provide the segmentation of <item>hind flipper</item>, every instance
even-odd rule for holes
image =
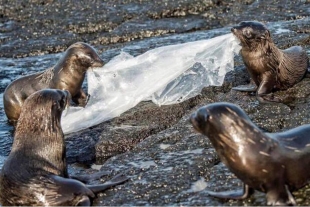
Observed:
[[[244,185],[242,190],[232,191],[217,192],[209,191],[205,191],[209,194],[208,195],[218,198],[227,199],[235,199],[239,200],[244,199],[249,197],[254,193],[254,189],[245,184]]]
[[[105,176],[112,174],[110,173],[112,172],[104,171],[99,171],[97,172],[92,174],[86,175],[77,175],[69,176],[73,179],[79,180],[80,181],[84,183],[88,183],[88,182],[93,180],[97,180],[102,177]]]
[[[91,190],[92,190],[93,193],[96,193],[106,190],[106,189],[116,185],[121,184],[125,182],[129,179],[128,177],[122,174],[119,174],[117,175],[110,180],[102,184],[98,185],[87,185],[87,187]]]

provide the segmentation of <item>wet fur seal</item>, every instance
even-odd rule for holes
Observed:
[[[33,206],[41,206],[90,205],[95,193],[102,191],[112,186],[125,182],[128,178],[123,175],[118,175],[108,182],[98,185],[87,185],[75,179],[69,178],[66,160],[66,150],[63,132],[60,123],[62,111],[69,103],[70,96],[69,92],[55,89],[45,89],[36,92],[29,96],[25,101],[22,107],[20,117],[17,123],[12,149],[2,168],[0,176],[0,202],[2,206],[13,205],[18,206],[22,205]]]
[[[44,71],[22,77],[12,82],[5,90],[3,98],[4,109],[9,121],[14,124],[18,120],[22,105],[26,98],[35,92],[42,89],[49,88],[55,89],[68,90],[72,97],[72,101],[78,105],[83,107],[86,105],[88,98],[87,94],[81,88],[85,77],[86,71],[90,68],[103,66],[104,62],[99,56],[93,47],[85,43],[79,42],[70,46],[61,57],[55,66]]]
[[[256,91],[257,98],[261,102],[281,102],[280,98],[273,96],[272,92],[276,90],[284,90],[290,88],[304,77],[309,67],[309,58],[305,50],[304,50],[299,46],[294,46],[285,50],[281,50],[277,48],[272,39],[269,31],[263,23],[252,21],[244,21],[231,29],[232,33],[240,40],[242,48],[241,53],[242,58],[247,70],[250,75],[252,81],[255,85],[251,84],[246,86],[238,86],[233,88],[234,90],[243,91]]]
[[[239,107],[233,104],[220,102],[207,105],[198,109],[190,118],[191,123],[196,130],[209,138],[220,159],[228,168],[232,172],[244,183],[243,191],[215,192],[208,191],[209,195],[220,198],[235,199],[243,199],[249,197],[256,190],[266,193],[267,205],[296,205],[296,201],[290,192],[301,188],[307,184],[310,179],[310,172],[308,168],[310,165],[310,125],[303,125],[287,131],[276,133],[264,133],[252,122],[244,111]]]

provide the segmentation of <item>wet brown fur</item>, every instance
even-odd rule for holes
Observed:
[[[21,111],[21,114],[16,127],[12,149],[9,156],[2,169],[0,179],[0,196],[1,204],[5,206],[10,205],[46,205],[42,202],[35,201],[36,194],[43,194],[47,189],[43,189],[45,185],[52,181],[48,178],[48,174],[52,174],[64,177],[68,177],[66,161],[66,150],[63,135],[60,124],[60,118],[63,110],[69,101],[69,91],[64,91],[47,89],[33,94],[26,99]]]
[[[80,106],[85,106],[87,102],[88,96],[81,88],[84,80],[86,71],[90,68],[103,66],[103,62],[94,49],[88,44],[79,42],[70,46],[63,55],[55,66],[44,71],[22,77],[12,82],[6,89],[3,96],[4,109],[9,121],[14,123],[18,120],[21,110],[22,105],[26,98],[35,92],[42,89],[48,88],[66,90],[70,92],[73,101]]]
[[[244,189],[243,193],[238,194],[234,191],[229,194],[222,192],[209,192],[209,195],[222,198],[237,199],[243,199],[248,197],[256,190],[267,193],[267,204],[272,205],[288,205],[296,203],[290,191],[294,191],[306,185],[310,179],[308,167],[310,164],[310,135],[310,125],[304,125],[284,132],[276,133],[264,133],[254,124],[240,107],[230,103],[213,103],[198,109],[191,117],[191,121],[195,129],[209,138],[212,144],[216,150],[222,162],[240,179],[244,182]]]
[[[128,178],[122,175],[118,175],[111,180],[105,183],[97,185],[86,185],[78,180],[69,178],[66,160],[66,150],[64,137],[60,122],[62,113],[65,107],[69,104],[71,94],[67,91],[52,89],[45,89],[36,92],[28,97],[25,101],[22,108],[20,117],[17,124],[12,149],[2,168],[0,176],[0,203],[4,206],[13,205],[17,206],[21,205],[32,206],[61,206],[90,205],[95,193],[100,192],[112,186],[125,182]],[[107,173],[98,173],[102,175]]]
[[[244,63],[252,79],[258,88],[256,92],[259,100],[263,102],[265,101],[269,102],[270,101],[281,102],[277,98],[273,98],[270,93],[276,90],[284,90],[291,87],[302,79],[305,75],[309,66],[309,59],[305,50],[304,50],[299,46],[294,46],[284,50],[279,50],[272,40],[270,33],[266,26],[259,22],[250,22],[242,22],[237,26],[232,28],[232,33],[240,40],[242,48],[241,53]],[[249,91],[249,90],[236,87],[235,90],[245,91]]]

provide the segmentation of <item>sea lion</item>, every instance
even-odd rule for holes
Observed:
[[[238,86],[233,88],[234,90],[245,91],[256,91],[257,97],[260,102],[281,102],[281,99],[273,96],[272,92],[276,90],[284,90],[291,87],[302,79],[305,75],[309,66],[309,59],[305,50],[304,50],[299,46],[294,46],[285,50],[281,50],[277,48],[272,39],[269,31],[263,23],[252,21],[246,21],[239,24],[239,25],[231,29],[232,33],[240,40],[242,48],[241,53],[242,58],[252,81],[255,85],[251,84],[246,86]]]
[[[123,175],[118,175],[111,180],[100,185],[86,185],[77,180],[69,178],[67,169],[65,144],[63,132],[60,123],[62,111],[69,103],[69,92],[55,89],[45,89],[36,92],[29,96],[24,102],[16,128],[12,149],[8,157],[3,166],[0,176],[0,203],[4,206],[10,205],[45,206],[84,205],[90,205],[94,194],[115,185],[122,183],[128,179]]]
[[[88,98],[87,94],[83,91],[81,87],[84,80],[86,71],[90,68],[103,66],[104,62],[99,56],[93,47],[85,43],[79,42],[70,46],[65,52],[55,66],[44,71],[22,77],[12,82],[5,90],[3,98],[4,109],[9,121],[14,124],[18,119],[20,114],[22,104],[28,96],[39,90],[47,88],[66,90],[68,90],[72,97],[72,101],[80,106],[84,107],[86,105]]]
[[[248,197],[256,190],[266,193],[267,201],[267,205],[296,205],[295,199],[290,192],[303,187],[308,183],[310,176],[310,172],[308,168],[310,165],[310,125],[305,125],[286,131],[278,133],[264,133],[254,124],[240,107],[230,103],[213,103],[200,108],[191,116],[190,120],[194,128],[199,132],[208,137],[219,156],[220,160],[244,183],[244,188],[242,192],[233,191],[229,192],[214,192],[208,191],[209,195],[220,198],[237,199],[243,199]]]

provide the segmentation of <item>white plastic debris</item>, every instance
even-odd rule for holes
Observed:
[[[138,56],[134,57],[124,52],[114,58],[102,68],[94,71],[89,71],[87,75],[88,81],[88,92],[91,98],[85,108],[77,107],[70,107],[66,115],[62,117],[62,126],[64,133],[69,133],[81,130],[118,116],[129,109],[135,106],[140,102],[146,100],[151,100],[158,105],[173,104],[181,102],[199,94],[202,88],[210,85],[217,86],[222,84],[226,73],[233,69],[234,62],[233,57],[240,49],[238,42],[232,34],[227,34],[210,39],[156,48]]]

